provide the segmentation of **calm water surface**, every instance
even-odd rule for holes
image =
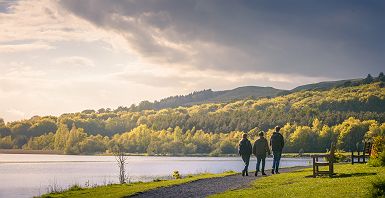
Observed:
[[[65,189],[72,185],[77,184],[83,186],[104,185],[110,183],[118,183],[118,169],[114,156],[83,156],[61,155],[18,154],[0,154],[0,197],[30,197],[43,194],[49,190],[50,186],[54,186]],[[243,163],[241,159],[237,157],[161,157],[139,156],[130,156],[128,159],[127,170],[129,175],[130,181],[150,181],[157,178],[169,178],[173,170],[177,170],[183,175],[200,173],[204,172],[219,173],[229,170],[241,171]],[[306,166],[310,164],[310,159],[300,158],[285,158],[281,160],[281,167],[302,166]],[[272,159],[268,158],[266,162],[267,169],[271,168]],[[250,166],[252,171],[255,169],[255,158],[253,158]]]

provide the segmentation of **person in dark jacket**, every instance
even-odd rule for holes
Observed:
[[[284,146],[284,141],[283,136],[279,133],[280,129],[279,125],[275,127],[275,132],[273,132],[273,133],[270,140],[270,144],[272,149],[273,155],[273,159],[272,174],[279,174],[279,165],[283,148]]]
[[[242,140],[240,140],[238,148],[238,152],[240,156],[241,156],[243,161],[245,165],[243,170],[242,171],[242,176],[248,176],[248,169],[250,158],[250,156],[252,152],[252,146],[250,142],[247,138],[247,134],[246,133],[241,137],[243,137]]]
[[[253,154],[256,156],[257,160],[255,176],[257,176],[260,169],[260,165],[262,161],[262,167],[261,169],[262,175],[266,175],[264,171],[265,169],[265,161],[267,154],[270,155],[270,150],[268,144],[268,142],[264,136],[264,132],[262,131],[260,132],[259,133],[259,139],[257,139],[254,143],[253,150]]]

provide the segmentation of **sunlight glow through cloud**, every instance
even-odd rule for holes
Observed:
[[[30,117],[36,114],[47,115],[107,107],[114,108],[121,105],[125,106],[145,100],[154,100],[173,95],[186,94],[193,91],[211,88],[215,90],[230,89],[246,85],[269,86],[284,89],[290,89],[302,84],[328,80],[362,77],[368,73],[378,73],[385,60],[380,54],[384,52],[385,48],[382,36],[384,32],[383,9],[385,3],[373,2],[364,5],[356,1],[350,7],[333,1],[326,1],[315,10],[312,5],[302,0],[298,0],[298,6],[287,4],[280,6],[273,2],[233,1],[219,4],[215,1],[139,0],[130,1],[78,0],[31,0],[9,1],[0,0],[0,116],[8,121]]]

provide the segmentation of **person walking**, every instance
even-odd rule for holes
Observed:
[[[283,136],[279,133],[280,129],[279,125],[275,127],[275,132],[273,132],[273,133],[270,140],[270,145],[272,149],[273,155],[273,157],[272,174],[279,174],[279,166],[283,148],[284,146],[284,141]]]
[[[248,176],[248,169],[250,158],[250,156],[252,152],[252,146],[250,142],[247,137],[247,135],[245,132],[242,137],[243,137],[240,141],[238,147],[238,152],[240,156],[241,156],[244,163],[244,168],[242,171],[242,176]]]
[[[265,169],[265,164],[266,154],[270,155],[270,150],[268,144],[268,142],[264,136],[264,132],[262,131],[257,135],[259,135],[259,139],[257,139],[254,143],[253,150],[253,154],[256,156],[257,160],[255,176],[257,176],[260,169],[260,165],[262,161],[262,166],[261,171],[262,175],[266,175],[264,171]]]

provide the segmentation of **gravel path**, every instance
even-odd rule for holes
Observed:
[[[139,198],[141,197],[146,198],[157,197],[155,198],[163,197],[161,198],[170,197],[176,197],[180,198],[187,197],[205,197],[209,195],[218,193],[226,191],[226,190],[244,188],[249,187],[251,182],[262,177],[262,176],[255,177],[253,172],[248,176],[242,177],[240,174],[218,178],[204,179],[182,184],[169,187],[165,187],[159,188],[153,190],[147,191],[135,195],[132,197]],[[280,172],[283,173],[301,169],[306,167],[294,167],[292,168],[286,168],[280,169]],[[265,172],[268,174],[267,176],[271,175],[270,169]]]

